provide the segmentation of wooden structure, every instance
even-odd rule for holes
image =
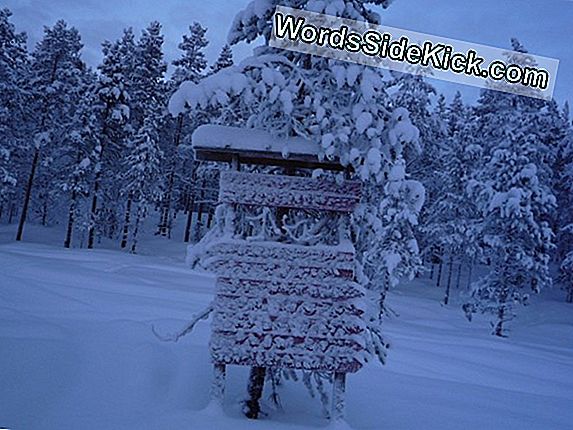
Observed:
[[[208,245],[204,257],[204,265],[217,275],[217,283],[210,351],[216,369],[212,395],[216,399],[223,399],[225,366],[229,364],[252,366],[255,370],[268,368],[291,368],[312,371],[326,371],[334,373],[333,418],[342,418],[345,373],[358,371],[365,359],[363,289],[354,280],[355,255],[353,247],[347,239],[348,218],[360,200],[361,182],[345,180],[341,182],[303,177],[240,172],[239,167],[245,159],[249,162],[264,160],[264,164],[304,168],[315,165],[304,155],[301,159],[295,154],[281,163],[275,163],[280,154],[249,148],[244,141],[234,149],[223,143],[219,152],[212,143],[206,150],[194,134],[196,156],[211,160],[221,160],[230,155],[233,167],[231,171],[221,172],[218,204],[224,205],[227,212],[225,228],[228,234]],[[308,246],[303,244],[252,239],[235,234],[236,212],[242,208],[269,208],[285,213],[290,210],[326,213],[337,219],[338,239],[337,244]],[[322,163],[336,171],[342,168],[335,163]]]

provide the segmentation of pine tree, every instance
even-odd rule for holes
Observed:
[[[189,138],[194,128],[206,121],[205,115],[197,115],[191,118],[179,111],[173,118],[169,118],[166,126],[170,132],[165,141],[170,144],[163,147],[166,160],[172,160],[165,165],[166,187],[160,202],[161,214],[156,234],[171,237],[173,211],[177,209],[175,204],[178,196],[184,195],[183,188],[189,188],[188,182],[192,182],[193,165],[185,164],[185,159],[190,158],[188,152],[182,152],[182,143]],[[172,62],[176,68],[169,86],[174,90],[184,81],[197,83],[204,77],[207,64],[203,50],[209,44],[205,36],[207,29],[203,28],[200,24],[195,22],[189,29],[189,35],[184,35],[182,41],[179,45],[179,49],[183,51],[181,57]],[[185,241],[189,240],[190,225],[193,213],[193,208],[185,207],[188,212],[188,226],[185,230]]]
[[[17,33],[14,26],[10,21],[12,13],[7,9],[0,9],[0,220],[8,206],[12,206],[17,183],[17,160],[18,155],[16,150],[20,141],[25,138],[26,128],[25,124],[28,113],[22,108],[27,105],[24,84],[21,77],[27,73],[28,61],[28,54],[26,48],[26,33]]]
[[[478,215],[473,200],[465,192],[468,180],[472,177],[474,170],[481,163],[481,151],[479,146],[474,143],[469,129],[470,115],[468,108],[464,104],[459,91],[449,106],[440,114],[444,121],[444,134],[440,143],[434,151],[439,161],[440,169],[433,172],[432,177],[434,184],[434,197],[427,207],[423,226],[424,240],[432,259],[440,265],[437,278],[437,285],[439,285],[444,256],[447,264],[446,292],[444,298],[444,304],[448,304],[451,292],[453,268],[454,263],[458,262],[458,285],[462,261],[472,261],[479,254],[476,226]],[[438,162],[431,163],[436,166]]]
[[[128,123],[130,116],[130,97],[127,90],[133,69],[133,59],[132,55],[133,35],[131,29],[126,29],[122,38],[113,43],[107,41],[102,44],[104,57],[102,63],[99,67],[99,77],[94,89],[94,116],[91,126],[90,135],[95,137],[90,157],[93,168],[93,183],[89,210],[88,233],[88,248],[94,247],[99,224],[104,215],[100,205],[104,204],[105,189],[109,187],[109,180],[114,178],[117,170],[117,161],[120,157],[122,152],[122,145],[128,132]]]
[[[130,227],[133,235],[131,251],[135,252],[137,236],[141,222],[147,214],[147,205],[158,197],[161,188],[160,179],[161,153],[159,149],[159,130],[165,118],[166,88],[164,77],[167,67],[163,59],[161,25],[157,22],[152,22],[142,33],[141,37],[136,46],[135,65],[132,79],[132,94],[131,125],[136,132],[128,139],[127,154],[124,161],[126,172],[125,177],[128,185],[122,188],[122,193],[126,200],[123,231],[121,243],[122,249],[127,246]],[[137,207],[137,213],[133,225],[131,224],[133,202]]]
[[[181,57],[173,61],[173,64],[176,68],[173,74],[172,80],[176,87],[184,81],[189,81],[197,83],[201,78],[207,66],[207,62],[203,50],[208,46],[208,41],[205,36],[207,29],[201,26],[198,22],[194,22],[189,28],[189,35],[183,35],[183,41],[177,46],[184,53]]]
[[[16,240],[22,240],[24,227],[26,221],[34,187],[36,176],[45,174],[52,160],[51,152],[60,145],[73,113],[82,75],[85,70],[85,66],[80,57],[80,51],[82,47],[78,31],[74,28],[69,28],[64,21],[59,21],[51,28],[45,28],[44,37],[33,52],[27,84],[33,96],[29,109],[35,113],[30,139],[33,143],[30,149],[31,155],[29,174],[27,178],[22,209],[17,233]],[[44,180],[41,191],[48,192],[49,182],[51,178],[49,174]]]
[[[474,284],[472,294],[473,300],[463,306],[469,319],[476,311],[494,314],[493,334],[503,336],[506,322],[515,317],[514,304],[527,304],[530,292],[539,292],[542,287],[551,284],[548,266],[553,245],[553,234],[549,221],[551,212],[555,207],[555,198],[551,191],[552,179],[548,173],[547,164],[552,156],[543,135],[537,128],[540,116],[544,114],[547,102],[532,98],[488,90],[484,90],[474,111],[478,117],[472,132],[475,136],[480,136],[484,155],[483,167],[477,170],[467,186],[468,191],[475,200],[484,220],[480,224],[479,238],[483,244],[485,257],[491,262],[491,272]],[[516,60],[528,64],[530,60],[522,46],[512,40],[515,49],[521,52]]]
[[[217,60],[214,64],[210,66],[211,73],[216,73],[221,70],[231,66],[234,64],[233,59],[233,55],[232,48],[227,44],[223,46],[223,47]]]

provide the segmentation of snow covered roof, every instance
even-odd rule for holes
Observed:
[[[230,162],[235,155],[242,163],[251,164],[280,165],[285,166],[311,168],[320,168],[332,170],[342,170],[343,168],[337,160],[320,160],[321,149],[319,144],[301,137],[278,138],[263,130],[209,124],[198,127],[192,135],[192,145],[199,160]]]

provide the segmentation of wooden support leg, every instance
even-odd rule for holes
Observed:
[[[332,406],[332,419],[335,421],[344,420],[344,411],[345,405],[344,401],[345,389],[345,378],[346,374],[342,372],[335,372],[334,377],[333,387]]]
[[[215,363],[214,368],[214,376],[211,388],[211,397],[212,401],[216,401],[218,403],[222,406],[224,397],[225,384],[226,368],[225,364],[221,363]]]
[[[266,371],[266,367],[252,367],[250,373],[248,387],[248,392],[249,398],[246,403],[245,416],[250,419],[257,419],[260,412],[260,408],[259,401],[262,396],[264,385]]]

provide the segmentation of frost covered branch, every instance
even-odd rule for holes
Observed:
[[[152,324],[152,330],[155,336],[160,340],[164,342],[176,342],[182,337],[186,335],[191,332],[197,323],[202,320],[206,320],[209,316],[213,310],[213,304],[211,303],[202,311],[199,314],[195,315],[185,328],[178,333],[169,335],[162,335],[158,333]]]

